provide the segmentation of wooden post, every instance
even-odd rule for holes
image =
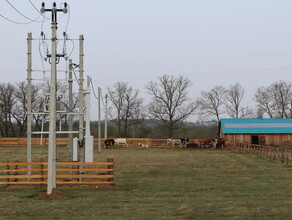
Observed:
[[[15,177],[14,182],[17,182],[18,180],[17,176],[18,174],[18,170],[17,172],[18,168],[18,166],[16,163],[15,168],[15,172],[14,173]],[[18,161],[19,160],[14,161],[17,163]]]
[[[7,176],[9,176],[10,175],[9,169],[10,170],[10,167],[9,167],[9,160],[7,160]],[[9,183],[10,179],[9,178],[7,178],[7,181]],[[8,185],[9,185],[9,184]]]
[[[77,165],[77,174],[80,175],[80,167],[81,166]],[[78,181],[81,182],[82,182],[82,178],[78,178]]]
[[[112,182],[114,181],[114,178],[109,178],[105,181]],[[113,158],[109,158],[108,157],[107,162],[114,162]],[[114,165],[108,165],[107,167],[108,169],[112,169],[113,170]],[[107,171],[107,175],[113,175],[113,171]]]
[[[40,161],[41,161],[41,182],[44,183],[44,165],[43,164],[44,160],[42,157]]]

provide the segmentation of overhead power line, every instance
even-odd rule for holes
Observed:
[[[184,75],[189,76],[187,75],[195,76],[206,75],[225,74],[237,73],[260,72],[270,71],[277,70],[287,70],[292,69],[292,66],[290,66],[285,67],[275,67],[258,69],[254,69],[238,70],[225,71],[211,72],[198,72],[183,74]],[[148,76],[143,76],[139,77],[135,76],[136,77],[118,78],[102,79],[98,80],[102,82],[113,81],[122,81],[137,80],[150,79],[154,77],[158,77],[161,75],[146,75]]]
[[[28,17],[22,13],[14,6],[7,0],[5,0],[15,11],[28,20],[32,22],[43,22],[41,21],[37,21],[37,19],[42,15],[39,15],[36,19],[32,19]]]
[[[32,23],[32,21],[28,22],[18,22],[10,19],[0,14],[0,18],[1,17],[10,22],[21,25],[26,25]]]
[[[94,89],[93,82],[92,83],[92,79],[93,78],[89,77],[90,78],[90,82],[93,93],[96,99],[98,100],[98,98]]]

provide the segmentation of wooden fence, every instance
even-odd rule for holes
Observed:
[[[0,138],[0,146],[27,146],[27,138]],[[32,146],[42,146],[47,147],[48,145],[48,138],[32,138]],[[57,138],[57,145],[58,147],[67,146],[68,144],[68,138]]]
[[[56,162],[56,183],[59,184],[82,185],[95,184],[95,185],[114,184],[114,163],[113,159],[108,159],[107,161],[101,162]],[[0,184],[11,185],[35,185],[33,184],[45,185],[47,184],[48,170],[48,162],[21,162],[15,161],[17,162],[10,162],[0,163]]]
[[[127,138],[127,142],[128,146],[133,147],[138,147],[138,143],[145,144],[146,144],[150,147],[165,147],[167,143],[167,139],[158,139],[138,138]],[[0,138],[0,146],[19,146],[19,147],[23,146],[27,146],[27,138]],[[48,138],[32,138],[32,146],[35,147],[41,147],[39,146],[47,147],[48,145]],[[57,138],[56,142],[58,147],[63,147],[68,146],[68,138]],[[96,137],[94,140],[94,146],[98,146],[98,140]],[[104,140],[102,137],[101,141],[102,145],[104,144]]]
[[[234,143],[232,147],[234,151],[238,152],[247,153],[258,155],[268,159],[270,159],[281,162],[282,163],[288,164],[292,164],[292,149],[286,149],[275,147],[259,145],[244,143]]]

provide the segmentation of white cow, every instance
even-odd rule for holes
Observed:
[[[181,140],[179,139],[167,139],[167,146],[174,147],[175,145],[179,145],[181,148]]]
[[[119,139],[114,139],[115,145],[121,146],[125,146],[128,147],[128,145],[126,139],[127,138],[117,138]]]
[[[149,148],[149,145],[148,144],[144,144],[138,143],[138,147],[139,146],[143,148]]]

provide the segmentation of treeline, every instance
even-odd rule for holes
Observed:
[[[168,138],[168,129],[165,127],[159,124],[159,121],[149,119],[145,119],[145,120],[141,125],[136,128],[130,126],[127,133],[127,138],[150,138],[155,139],[164,138]],[[215,123],[211,123],[207,124],[188,122],[186,122],[182,127],[175,130],[173,137],[179,138],[183,137],[194,138],[212,138],[216,137],[217,128]],[[107,131],[108,137],[125,137],[123,136],[119,136],[119,132],[118,128],[114,122],[108,122],[108,127]],[[94,120],[91,124],[91,130],[92,134],[96,137],[98,136],[98,122]],[[101,136],[104,137],[105,130],[104,124],[104,120],[101,123]]]
[[[242,102],[245,95],[244,89],[238,82],[227,88],[220,86],[216,86],[208,91],[202,91],[198,94],[196,99],[191,99],[187,93],[191,89],[192,83],[187,77],[181,76],[163,75],[155,81],[150,81],[145,85],[145,89],[151,98],[150,103],[145,103],[144,99],[140,95],[140,91],[134,88],[127,82],[120,81],[115,83],[107,92],[109,99],[109,117],[108,136],[117,137],[139,137],[160,138],[179,137],[186,136],[191,137],[210,136],[215,137],[217,133],[220,120],[222,117],[239,118],[254,118],[258,117],[281,118],[292,118],[292,86],[291,82],[280,81],[271,84],[270,86],[258,88],[253,97],[247,97],[255,101],[257,105],[252,108]],[[19,137],[26,136],[27,116],[26,85],[25,81],[13,84],[9,83],[0,83],[0,135],[3,137]],[[32,89],[32,112],[41,112],[48,111],[49,89],[48,83],[34,85]],[[64,111],[68,111],[68,84],[57,84],[57,98],[59,105]],[[33,114],[33,130],[41,131],[41,129],[48,130],[48,114]],[[67,116],[63,114],[57,117],[58,129],[67,130]],[[73,108],[77,113],[79,102],[78,97],[75,93],[73,96]],[[197,119],[196,123],[191,124],[186,122],[191,115],[195,115]],[[97,134],[96,130],[97,126],[92,121],[92,133]],[[75,121],[74,125],[78,130],[78,123]]]
[[[163,75],[156,81],[152,81],[146,84],[145,89],[152,99],[148,104],[144,105],[143,99],[139,95],[139,90],[135,90],[126,82],[116,82],[113,87],[108,89],[108,93],[112,104],[110,114],[118,130],[118,136],[127,137],[130,129],[136,131],[141,124],[146,118],[151,119],[156,121],[157,127],[156,132],[160,133],[167,130],[167,137],[176,137],[178,132],[186,128],[185,123],[190,115],[195,115],[199,123],[205,124],[212,123],[218,128],[214,135],[218,135],[220,120],[222,117],[237,118],[256,118],[260,117],[279,118],[292,118],[292,86],[291,82],[280,81],[274,83],[267,87],[258,88],[253,97],[247,97],[256,101],[256,105],[253,109],[242,101],[245,95],[244,89],[238,82],[227,88],[220,86],[216,86],[208,91],[202,91],[198,95],[196,99],[191,99],[188,95],[187,90],[191,89],[192,83],[187,77],[179,76]]]
[[[14,84],[10,83],[0,83],[0,137],[22,137],[26,136],[27,122],[27,95],[26,97],[27,86],[26,82],[19,82]],[[49,91],[50,88],[48,83],[41,83],[32,86],[32,112],[36,112],[35,113],[48,111]],[[39,131],[43,128],[44,130],[48,130],[47,125],[48,118],[48,114],[32,114],[32,131]],[[68,86],[65,84],[58,83],[57,88],[58,103],[63,107],[65,112],[68,108],[68,102],[66,98],[66,91],[68,90]],[[67,121],[67,115],[60,115],[56,123],[60,124],[61,121],[61,127],[66,127]],[[74,93],[73,98],[73,104],[75,110],[78,105],[78,98]]]

